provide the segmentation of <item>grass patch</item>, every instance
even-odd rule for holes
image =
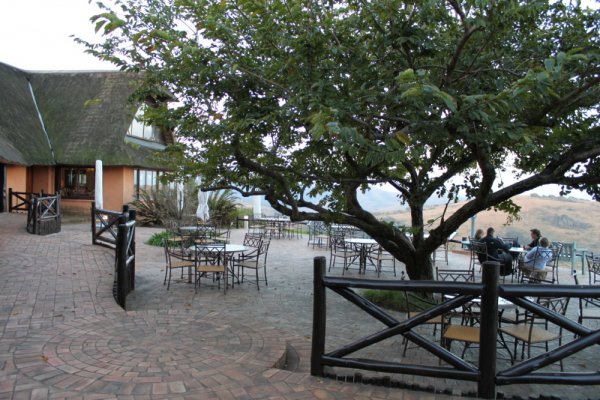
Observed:
[[[164,232],[158,232],[151,235],[151,236],[145,244],[153,246],[162,247],[164,238],[168,237],[169,233],[166,231],[162,231]]]
[[[421,297],[423,296],[418,293],[408,293],[408,306],[407,303],[405,293],[402,291],[386,290],[379,290],[367,289],[362,292],[363,296],[368,300],[381,307],[395,311],[406,312],[410,306],[410,311],[421,311],[432,307],[433,305],[430,299]]]

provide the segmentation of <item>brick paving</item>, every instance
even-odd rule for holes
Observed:
[[[306,247],[306,238],[273,240],[269,252],[269,285],[257,291],[255,285],[246,282],[227,291],[226,295],[215,286],[203,283],[197,294],[186,279],[174,279],[168,292],[163,284],[164,260],[162,249],[142,244],[156,229],[138,227],[136,290],[127,297],[127,312],[115,304],[112,294],[114,260],[112,250],[92,245],[88,224],[63,225],[61,233],[45,236],[38,236],[25,233],[25,215],[0,214],[0,399],[293,399],[450,399],[475,390],[475,384],[441,379],[406,376],[391,377],[402,387],[447,389],[451,395],[427,391],[342,382],[309,375],[312,322],[312,278],[314,256],[328,256],[326,251]],[[332,348],[377,331],[383,326],[335,294],[328,293],[327,347]],[[598,398],[598,387],[515,385],[498,388],[507,396],[535,396],[546,394],[561,398]],[[358,353],[356,357],[382,357],[394,361],[402,360],[402,342],[396,337]],[[437,365],[437,361],[422,351],[409,349],[405,362]],[[583,369],[597,365],[597,355],[589,352],[577,361]],[[450,265],[466,265],[468,259],[463,255],[451,254]],[[244,232],[236,229],[232,234],[232,242],[241,243]],[[386,271],[380,279],[393,279],[392,273]],[[341,268],[333,268],[332,274],[341,273]],[[353,277],[357,271],[347,271]]]

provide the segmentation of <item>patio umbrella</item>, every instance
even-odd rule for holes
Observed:
[[[210,218],[208,202],[208,194],[202,191],[199,186],[198,193],[198,207],[196,213],[197,217],[204,222],[208,222]],[[201,180],[198,182],[201,183]]]
[[[183,183],[179,182],[178,181],[177,186],[176,197],[177,209],[180,214],[182,213],[184,206],[184,187]]]

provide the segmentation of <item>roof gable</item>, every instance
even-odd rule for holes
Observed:
[[[51,150],[32,95],[29,83],[30,75],[25,72],[11,66],[0,63],[0,160],[5,162],[26,165],[38,164],[45,165],[52,165],[54,161]]]
[[[0,161],[29,165],[39,164],[46,165],[60,164],[67,165],[93,165],[96,159],[101,159],[105,165],[125,165],[147,167],[156,167],[152,154],[157,150],[124,139],[139,105],[130,101],[135,89],[139,75],[118,71],[86,72],[26,72],[0,63],[0,144]],[[165,135],[167,144],[171,135]]]

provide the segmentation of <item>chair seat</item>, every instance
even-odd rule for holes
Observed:
[[[459,325],[449,325],[443,334],[443,338],[447,340],[457,340],[470,343],[480,343],[480,328],[476,327]]]
[[[521,324],[505,327],[501,327],[499,330],[522,341],[533,343],[537,343],[550,341],[558,338],[561,336],[556,333],[543,329],[534,327],[532,330],[529,324]],[[531,329],[531,340],[529,340],[530,331]]]
[[[193,267],[194,266],[194,262],[188,261],[173,261],[175,262],[171,262],[171,264],[166,267],[168,267],[172,269],[189,267]]]
[[[198,272],[216,273],[225,271],[225,266],[221,265],[199,265],[195,267]]]
[[[261,265],[257,265],[256,261],[241,261],[235,263],[235,266],[240,267],[255,269],[260,268],[263,266]]]

